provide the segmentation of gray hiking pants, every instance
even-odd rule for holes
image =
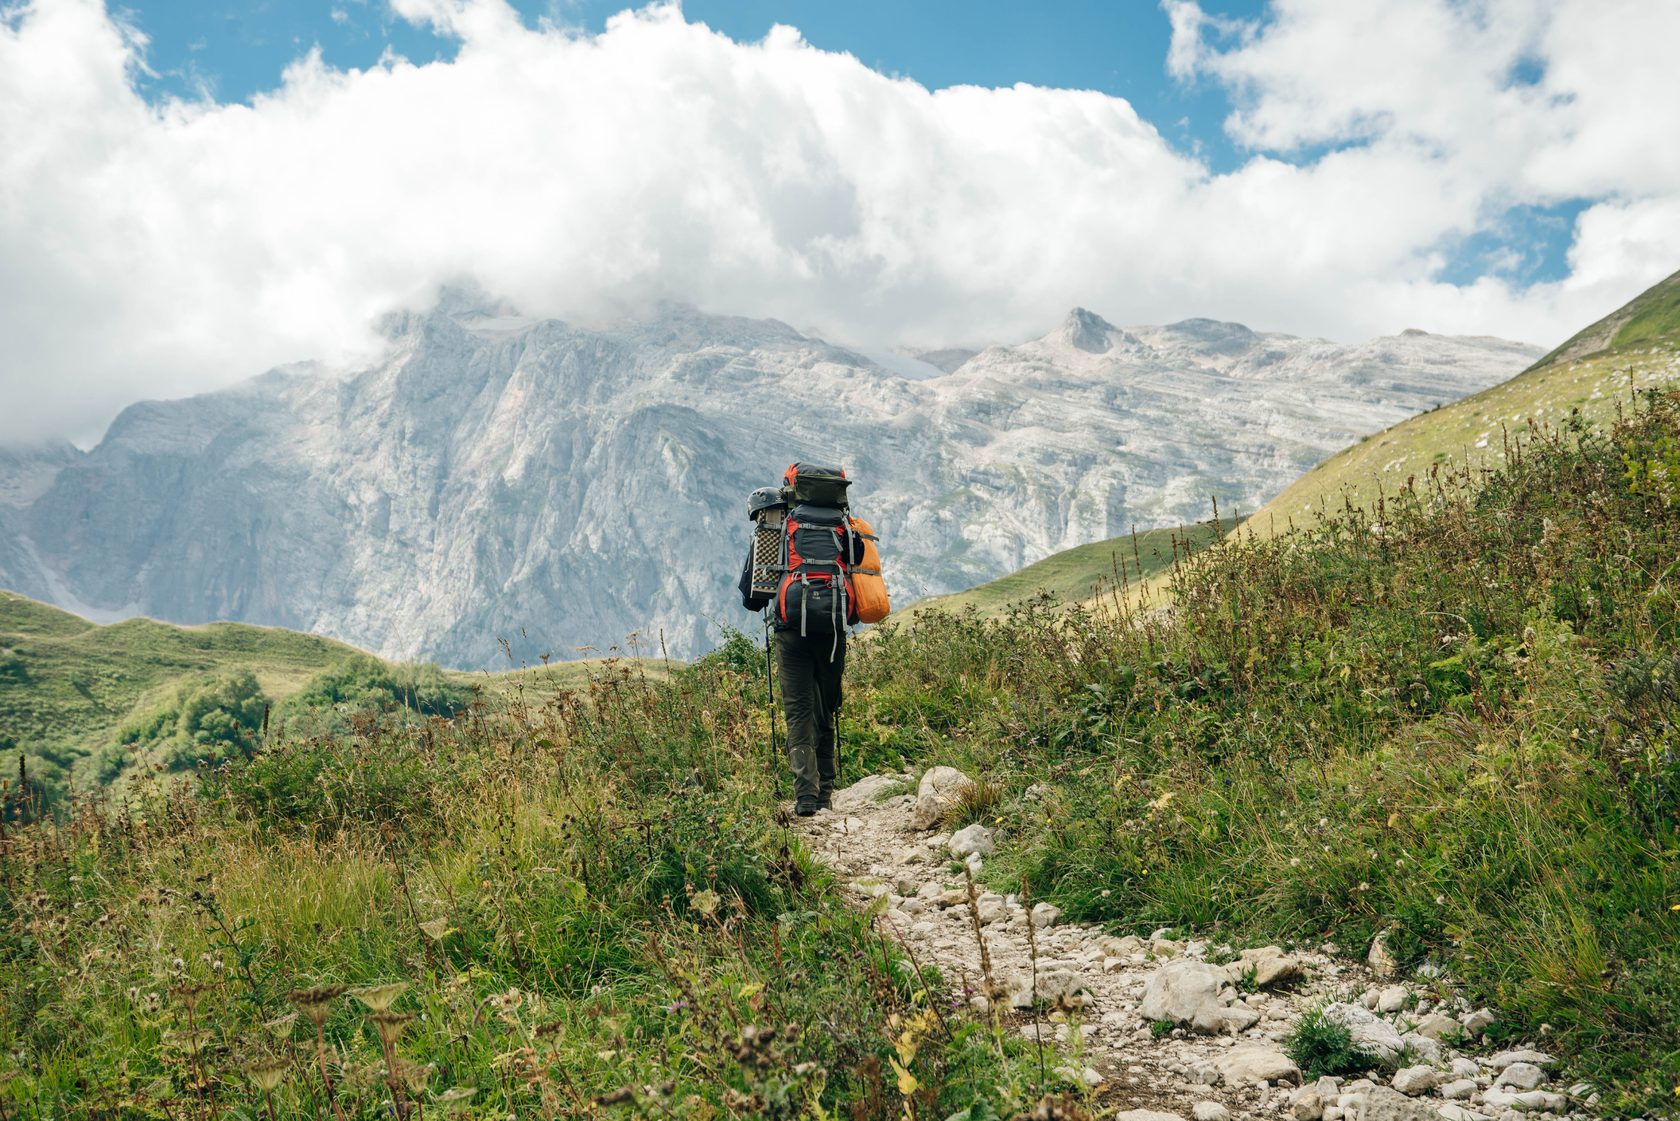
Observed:
[[[775,634],[779,680],[787,728],[788,757],[794,775],[796,799],[802,802],[817,801],[831,792],[836,778],[835,717],[841,705],[846,638],[843,632],[836,641],[833,635],[800,636],[796,631],[779,631]]]

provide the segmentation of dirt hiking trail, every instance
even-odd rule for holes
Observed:
[[[923,967],[936,966],[953,991],[985,1015],[995,1006],[1007,1029],[1045,1043],[1047,1070],[1088,1090],[1106,1117],[1115,1109],[1125,1121],[1223,1121],[1282,1117],[1298,1121],[1515,1121],[1531,1116],[1591,1117],[1591,1088],[1553,1084],[1554,1057],[1535,1047],[1477,1045],[1496,1017],[1466,1004],[1443,974],[1400,978],[1380,938],[1363,961],[1333,956],[1335,948],[1210,946],[1206,941],[1112,935],[1093,925],[1064,922],[1057,908],[988,891],[980,880],[999,839],[981,823],[950,832],[942,827],[970,779],[950,767],[936,767],[924,774],[871,775],[835,793],[833,807],[793,826],[862,906],[876,909],[878,925]],[[1306,1081],[1283,1042],[1303,1016],[1317,1008],[1384,1064],[1365,1074]],[[963,866],[977,874],[971,891]]]

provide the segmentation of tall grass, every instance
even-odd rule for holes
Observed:
[[[754,1116],[943,1117],[970,1106],[991,1117],[1030,1107],[1042,1091],[1003,1032],[964,1020],[934,976],[922,976],[855,911],[773,815],[760,678],[717,656],[660,682],[619,666],[598,674],[586,690],[545,695],[520,688],[451,719],[377,721],[309,738],[272,738],[250,757],[203,768],[190,784],[160,785],[120,806],[78,802],[60,820],[8,826],[0,843],[0,1099],[5,1116],[171,1117]]]

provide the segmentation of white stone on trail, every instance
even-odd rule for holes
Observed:
[[[1519,1049],[1495,1054],[1487,1060],[1489,1066],[1497,1070],[1502,1070],[1514,1064],[1525,1063],[1541,1067],[1552,1066],[1557,1061],[1550,1054],[1530,1049]]]
[[[919,782],[915,803],[910,816],[910,826],[913,830],[924,831],[935,828],[947,812],[955,807],[966,790],[973,787],[973,781],[958,769],[947,766],[936,766],[924,773]]]
[[[1261,1044],[1239,1044],[1213,1060],[1224,1084],[1231,1087],[1246,1087],[1262,1081],[1273,1082],[1285,1081],[1296,1082],[1300,1080],[1300,1072],[1294,1061],[1278,1050]]]
[[[1459,1008],[1445,983],[1434,985],[1405,1024],[1422,1021],[1403,1038],[1393,1021],[1353,1004],[1330,1004],[1369,987],[1372,1006],[1399,977],[1373,984],[1364,963],[1335,961],[1320,951],[1263,946],[1238,951],[1197,938],[1170,938],[1166,929],[1120,935],[1067,919],[1050,903],[1024,907],[1019,897],[992,890],[978,875],[972,887],[946,863],[963,850],[971,861],[1006,850],[1006,837],[971,826],[952,835],[936,828],[968,779],[952,768],[925,773],[918,795],[885,796],[908,781],[901,775],[876,775],[835,793],[836,812],[792,823],[812,854],[828,866],[855,907],[875,907],[881,932],[902,942],[923,968],[936,968],[974,1016],[1005,1014],[1009,1029],[1045,1043],[1045,1063],[1075,1085],[1091,1083],[1086,1071],[1105,1074],[1106,1108],[1153,1106],[1119,1114],[1134,1121],[1180,1121],[1194,1111],[1197,1121],[1515,1121],[1567,1099],[1542,1091],[1484,1087],[1503,1070],[1544,1057],[1535,1053],[1505,1052],[1506,1067],[1472,1063],[1431,1039],[1471,1033],[1444,1013]],[[1302,1079],[1281,1042],[1308,1009],[1319,1008],[1390,1065],[1408,1044],[1410,1065],[1438,1056],[1468,1090],[1467,1098],[1411,1097],[1370,1079],[1354,1079],[1343,1091],[1332,1078],[1292,1090]],[[1434,1109],[1460,1100],[1478,1115],[1441,1117]],[[1396,1082],[1415,1089],[1408,1080],[1448,1076],[1406,1072]],[[1036,974],[1037,1015],[1018,1014],[1033,1002]],[[1240,998],[1237,986],[1266,990]],[[1175,1028],[1161,1035],[1160,1020]]]
[[[975,822],[956,832],[948,843],[948,849],[953,858],[960,860],[977,853],[983,857],[993,855],[995,845],[992,830],[981,824]]]
[[[1061,921],[1062,915],[1061,909],[1051,904],[1041,902],[1034,905],[1031,912],[1032,925],[1036,928],[1045,928],[1055,926]]]
[[[1379,978],[1385,978],[1395,975],[1398,970],[1398,963],[1389,950],[1387,944],[1387,931],[1379,934],[1373,939],[1367,957],[1367,963],[1373,975]]]
[[[1387,1087],[1374,1087],[1359,1096],[1363,1098],[1347,1114],[1351,1121],[1439,1121],[1438,1107],[1423,1101],[1416,1100]]]
[[[1467,1100],[1475,1093],[1478,1088],[1477,1082],[1469,1078],[1458,1078],[1439,1086],[1438,1091],[1441,1097],[1450,1100]]]
[[[1221,968],[1190,959],[1177,959],[1162,965],[1150,977],[1138,1009],[1139,1016],[1151,1021],[1195,1025],[1199,1022],[1216,1023],[1227,1002],[1220,997],[1231,986],[1228,978]]]
[[[1521,1091],[1534,1090],[1547,1080],[1546,1074],[1536,1064],[1525,1062],[1518,1062],[1507,1066],[1496,1079],[1494,1085],[1498,1087],[1509,1087]]]
[[[1422,1018],[1415,1029],[1418,1034],[1427,1038],[1439,1041],[1445,1037],[1462,1034],[1463,1028],[1459,1021],[1452,1017],[1438,1013],[1432,1013]]]
[[[1392,985],[1384,988],[1379,992],[1376,1005],[1376,1011],[1386,1014],[1396,1012],[1404,1008],[1409,996],[1408,990],[1402,985]]]
[[[1473,1036],[1480,1036],[1496,1022],[1496,1018],[1489,1010],[1484,1008],[1465,1014],[1461,1021],[1466,1033]]]
[[[1391,1081],[1394,1089],[1409,1096],[1416,1096],[1427,1093],[1441,1083],[1445,1077],[1442,1073],[1431,1067],[1421,1065],[1403,1068],[1395,1073]]]
[[[1399,1056],[1404,1044],[1398,1031],[1390,1024],[1361,1006],[1344,1003],[1326,1005],[1322,1012],[1324,1018],[1348,1029],[1355,1045],[1373,1053],[1382,1060],[1392,1062]]]
[[[871,809],[885,791],[906,781],[905,776],[891,775],[873,775],[862,779],[848,787],[834,792],[832,803],[833,809],[837,812],[854,814]]]

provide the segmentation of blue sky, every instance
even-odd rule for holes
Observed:
[[[956,85],[1008,86],[1020,82],[1055,88],[1092,89],[1125,98],[1177,146],[1206,158],[1214,170],[1227,170],[1242,159],[1221,128],[1231,105],[1217,84],[1173,82],[1164,69],[1170,38],[1169,19],[1154,0],[1071,0],[1062,3],[995,0],[820,0],[686,0],[684,14],[742,42],[759,41],[776,22],[794,26],[815,46],[851,54],[880,73],[909,77],[933,89]],[[220,101],[245,101],[278,85],[284,66],[317,45],[327,63],[339,68],[367,68],[389,47],[415,63],[452,57],[460,44],[395,16],[383,0],[237,0],[145,0],[120,6],[149,39],[148,63],[157,74],[141,83],[148,96],[195,96],[206,88]],[[512,0],[532,27],[545,20],[598,33],[610,16],[632,5],[619,1]],[[1252,20],[1264,14],[1261,0],[1209,4],[1209,13]]]

